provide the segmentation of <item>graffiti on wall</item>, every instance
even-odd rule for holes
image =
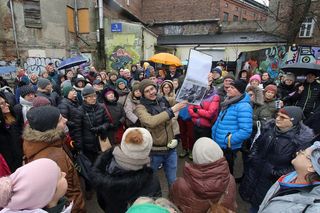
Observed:
[[[28,58],[27,58],[23,65],[23,66],[28,73],[34,73],[39,74],[43,71],[45,70],[45,66],[50,63],[53,63],[55,67],[58,67],[62,59],[58,58],[42,57],[30,57]]]
[[[119,70],[121,68],[125,68],[129,66],[126,66],[134,63],[137,63],[139,60],[139,56],[136,52],[135,50],[130,47],[125,48],[125,47],[120,46],[116,46],[113,50],[108,59],[109,59],[110,67],[115,70]]]
[[[277,78],[280,72],[281,68],[287,64],[294,63],[315,63],[320,64],[320,47],[302,46],[276,46],[272,47],[255,51],[245,52],[242,53],[237,62],[237,71],[243,70],[247,70],[251,74],[257,73],[261,73],[267,71],[271,78]]]

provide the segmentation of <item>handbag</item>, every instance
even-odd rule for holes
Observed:
[[[0,156],[0,177],[2,177],[7,176],[11,174],[11,172],[8,165],[7,164],[7,163],[1,153]]]
[[[99,140],[101,151],[104,152],[107,150],[109,150],[112,146],[108,138],[102,139],[99,135]]]
[[[79,175],[83,177],[85,180],[90,181],[91,179],[89,174],[91,173],[92,167],[92,163],[82,152],[78,152],[74,154],[73,155],[71,151],[64,142],[63,144],[62,142],[63,149],[73,163],[73,164]]]

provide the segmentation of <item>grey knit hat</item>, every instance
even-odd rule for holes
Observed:
[[[44,88],[49,85],[50,84],[51,84],[50,80],[49,80],[45,78],[39,78],[37,84],[38,88],[42,89],[46,89]]]
[[[83,89],[81,94],[82,94],[83,97],[85,97],[92,94],[95,94],[95,92],[94,88],[90,85],[86,85]]]
[[[35,91],[34,89],[33,86],[30,85],[27,85],[20,87],[20,95],[23,99],[26,95],[33,93],[34,95]]]
[[[285,107],[279,110],[279,112],[280,112],[287,115],[291,118],[291,122],[293,123],[293,126],[295,126],[301,121],[304,119],[304,115],[302,109],[300,107],[294,106],[285,106]]]
[[[60,116],[60,112],[58,108],[57,107],[49,106],[41,106],[39,107],[34,107],[30,109],[27,113],[27,117],[30,127],[38,131],[44,132],[48,130],[54,129],[56,128],[59,121]]]

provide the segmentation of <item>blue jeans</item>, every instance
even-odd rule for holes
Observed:
[[[169,187],[171,186],[176,179],[177,165],[177,154],[176,149],[172,149],[165,153],[161,154],[151,154],[151,166],[154,172],[157,172],[160,165],[163,164],[163,166],[167,180]]]

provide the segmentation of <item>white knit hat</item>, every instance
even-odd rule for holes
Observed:
[[[128,128],[124,133],[122,138],[121,145],[121,149],[125,155],[132,159],[146,159],[149,155],[152,147],[153,141],[152,137],[150,133],[147,129],[143,128]]]
[[[215,162],[223,157],[223,152],[217,143],[210,138],[204,137],[200,137],[195,143],[193,147],[192,154],[193,158],[193,162],[196,164],[203,164]]]

